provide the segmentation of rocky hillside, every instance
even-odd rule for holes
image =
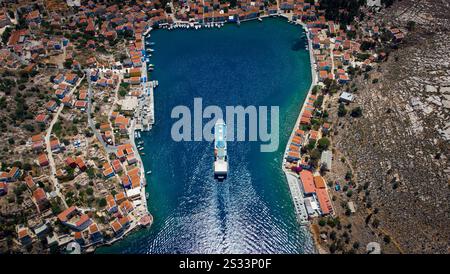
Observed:
[[[355,79],[355,83],[358,88],[356,103],[363,108],[363,116],[355,120],[349,117],[337,119],[337,135],[332,139],[336,150],[344,155],[355,171],[354,178],[367,191],[361,191],[357,201],[359,208],[367,210],[366,224],[371,225],[372,209],[377,207],[377,227],[386,232],[398,246],[399,252],[412,253],[448,253],[448,246],[450,231],[449,207],[450,97],[450,2],[446,0],[404,0],[395,2],[393,6],[376,15],[378,20],[407,31],[406,37],[399,47],[391,52],[387,61],[366,75]]]

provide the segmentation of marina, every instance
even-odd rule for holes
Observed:
[[[135,131],[149,131],[152,127],[155,121],[154,110],[154,88],[157,87],[158,83],[157,81],[150,81],[148,82],[144,80],[142,84],[144,92],[138,99],[138,106],[135,112],[134,117],[137,121]],[[140,133],[136,133],[140,135]]]
[[[149,208],[155,218],[152,229],[140,231],[103,251],[123,253],[228,253],[232,252],[295,253],[308,253],[313,251],[313,242],[305,226],[299,226],[285,174],[280,169],[284,147],[290,136],[285,130],[280,137],[280,149],[274,153],[260,153],[257,142],[227,142],[226,150],[228,169],[226,180],[219,184],[214,177],[214,142],[175,142],[169,137],[174,120],[169,117],[174,106],[185,105],[191,109],[193,97],[203,97],[204,103],[222,106],[233,105],[279,105],[282,118],[280,128],[292,128],[298,113],[298,107],[302,104],[311,83],[308,56],[304,48],[298,51],[291,50],[292,43],[302,31],[300,27],[277,18],[267,18],[262,23],[255,19],[238,27],[227,23],[220,31],[170,31],[164,29],[152,31],[145,41],[154,42],[155,54],[150,58],[156,69],[150,72],[152,79],[158,79],[159,84],[154,99],[158,119],[150,132],[141,131],[141,139],[145,140],[145,155],[141,155],[145,168],[145,176],[153,182],[147,185]],[[224,76],[231,71],[239,71],[239,82]],[[255,52],[255,43],[262,46]],[[233,60],[246,60],[246,62],[233,62]],[[280,72],[273,76],[273,69]],[[266,54],[270,48],[273,55]]]

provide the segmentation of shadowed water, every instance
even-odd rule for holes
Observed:
[[[150,73],[150,78],[160,81],[155,93],[156,124],[150,132],[142,134],[145,144],[144,169],[153,171],[148,175],[149,209],[156,219],[151,228],[138,231],[112,246],[99,249],[98,253],[307,253],[313,251],[313,244],[308,232],[297,224],[287,182],[281,168],[282,156],[287,141],[311,82],[309,55],[301,43],[306,44],[302,29],[279,19],[265,19],[262,23],[257,21],[244,23],[239,27],[235,25],[227,25],[221,29],[183,30],[153,30],[150,39],[155,44],[150,63],[155,64],[155,71]],[[173,142],[169,133],[174,120],[170,118],[171,109],[178,105],[185,105],[193,110],[193,97],[203,97],[203,106],[218,105],[225,111],[225,106],[247,105],[264,106],[280,106],[280,145],[277,151],[272,153],[260,153],[258,142],[228,142],[229,176],[222,184],[213,179],[214,146],[212,142]]]

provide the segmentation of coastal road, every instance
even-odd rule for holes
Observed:
[[[48,159],[51,172],[50,173],[50,179],[55,187],[55,191],[57,195],[61,198],[62,202],[67,209],[68,206],[64,197],[61,192],[61,187],[56,177],[56,167],[51,148],[50,141],[50,140],[52,129],[54,125],[58,120],[60,114],[64,108],[64,104],[60,104],[60,105],[50,124],[45,136],[45,140],[47,153],[47,157]],[[85,75],[83,75],[83,76],[77,83],[70,91],[68,95],[70,97],[73,93],[78,87],[85,77]]]
[[[92,116],[92,84],[90,76],[90,70],[88,69],[87,68],[86,72],[88,84],[88,107],[87,111],[88,117],[88,123],[91,129],[94,133],[98,140],[102,145],[105,150],[108,154],[117,152],[117,147],[115,146],[111,146],[105,143],[99,131],[95,128],[95,124],[93,119]]]
[[[294,125],[286,146],[283,158],[282,165],[282,169],[285,174],[290,190],[291,196],[292,196],[297,215],[300,220],[307,217],[306,209],[304,203],[303,192],[300,188],[300,186],[297,175],[295,175],[289,170],[285,168],[286,159],[289,149],[289,145],[295,135],[295,130],[299,127],[302,114],[304,112],[306,104],[304,103],[300,111],[296,121]],[[318,80],[317,73],[315,67],[315,59],[312,52],[312,42],[309,36],[309,32],[307,27],[304,23],[300,23],[304,29],[307,36],[311,70],[312,80],[306,99],[311,95],[313,87],[318,84]]]

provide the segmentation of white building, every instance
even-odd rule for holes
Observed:
[[[327,170],[331,170],[332,164],[332,152],[329,150],[325,150],[327,151],[323,151],[321,155],[320,164],[322,166]]]
[[[72,7],[75,6],[79,6],[77,7],[81,6],[80,0],[68,0],[66,1],[68,6]]]
[[[350,93],[346,92],[344,92],[340,95],[339,100],[341,102],[346,102],[348,103],[353,102],[354,98],[354,95]]]
[[[370,7],[381,7],[381,0],[367,0],[367,6]]]
[[[375,242],[371,242],[367,244],[366,248],[367,254],[381,254],[381,248],[379,243]]]

